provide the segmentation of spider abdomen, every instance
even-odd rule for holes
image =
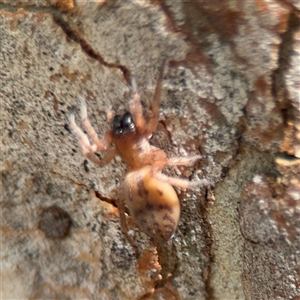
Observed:
[[[124,185],[124,195],[122,195],[129,210],[130,214],[142,232],[153,238],[165,241],[169,240],[173,235],[177,227],[180,214],[180,204],[176,193],[173,187],[169,183],[163,182],[157,179],[150,174],[151,166],[146,166],[140,169],[129,171],[126,175],[123,183]]]

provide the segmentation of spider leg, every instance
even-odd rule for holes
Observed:
[[[92,152],[83,153],[88,159],[97,165],[101,167],[102,167],[109,163],[116,155],[116,149],[111,149],[106,153],[102,159],[99,159],[97,155],[96,155]]]
[[[128,229],[126,217],[125,212],[125,202],[123,189],[126,188],[122,183],[119,188],[118,197],[118,199],[116,203],[119,211],[120,222],[121,230],[124,235],[129,243],[133,248],[137,257],[141,256],[140,255],[137,245],[133,239],[128,233]]]
[[[133,118],[138,129],[141,132],[145,131],[146,126],[146,122],[144,117],[143,114],[143,109],[141,104],[140,97],[137,91],[137,86],[136,82],[135,77],[132,77],[131,81],[132,91],[132,99],[130,103],[130,112],[133,117]]]
[[[190,166],[194,165],[194,163],[198,160],[202,158],[202,156],[200,155],[193,155],[195,156],[183,157],[176,157],[168,158],[166,162],[166,165],[171,166],[181,166],[179,165],[186,166]]]
[[[156,87],[153,98],[151,110],[152,111],[152,115],[147,125],[145,118],[143,115],[143,111],[139,95],[137,91],[137,86],[136,82],[135,77],[132,77],[131,83],[132,89],[132,100],[130,104],[130,111],[132,115],[138,129],[142,133],[146,132],[146,136],[150,136],[157,126],[159,119],[159,113],[160,99],[162,83],[163,74],[166,61],[164,59],[158,78]]]
[[[153,175],[155,178],[163,182],[166,182],[174,186],[178,187],[182,189],[193,188],[204,186],[211,186],[211,183],[207,179],[203,179],[195,181],[191,181],[187,179],[183,179],[171,177],[168,176],[159,172]]]
[[[159,172],[166,166],[193,166],[196,161],[202,158],[202,156],[201,155],[197,155],[186,157],[178,157],[166,158],[166,156],[164,152],[159,149],[156,153],[156,156],[157,160],[152,162],[151,165],[151,171],[150,169],[151,175],[152,175]]]
[[[109,107],[108,111],[107,112],[107,119],[110,124],[112,122],[115,115],[115,112],[112,107]]]
[[[72,131],[76,137],[78,141],[81,148],[83,154],[90,160],[97,165],[101,167],[105,165],[115,157],[117,153],[115,149],[113,149],[107,152],[101,161],[94,153],[94,152],[99,151],[98,146],[95,144],[91,144],[88,138],[79,126],[76,124],[75,119],[74,112],[71,112],[70,116],[69,117],[69,124]]]
[[[116,203],[119,211],[120,223],[122,233],[126,235],[127,238],[128,233],[128,229],[127,224],[125,212],[125,204],[124,200],[120,194],[122,193],[119,193],[118,199]]]
[[[161,174],[160,171],[166,166],[190,166],[195,165],[193,164],[203,156],[197,155],[193,155],[195,156],[185,157],[177,157],[169,158],[165,160],[159,160],[152,164],[151,171],[150,169],[151,175],[157,178],[161,178],[161,181],[166,181],[168,177],[168,182],[172,185],[173,185],[184,188],[192,187],[200,185],[202,185],[201,182],[205,185],[206,180],[203,180],[194,182],[189,180],[173,178],[174,177],[169,177],[166,175]],[[174,184],[172,183],[170,182],[174,182]]]
[[[98,136],[96,132],[90,123],[87,114],[87,108],[86,101],[81,96],[81,121],[88,135],[91,139],[95,148],[96,145],[96,151],[92,151],[94,152],[98,151],[101,152],[107,150],[107,149],[111,142],[112,138],[111,132],[107,131],[103,138],[101,140]]]
[[[165,59],[162,64],[157,82],[156,87],[153,98],[151,110],[152,110],[152,115],[148,123],[147,128],[147,135],[151,135],[153,131],[155,131],[156,128],[159,120],[159,112],[160,100],[162,85],[163,74],[166,62],[166,59]]]

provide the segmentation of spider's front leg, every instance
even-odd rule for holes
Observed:
[[[162,83],[165,65],[166,63],[166,59],[165,59],[162,64],[157,82],[156,87],[153,98],[151,107],[152,115],[148,123],[147,128],[147,135],[150,136],[155,130],[159,121],[159,115],[160,99],[161,95]]]
[[[131,82],[132,92],[132,99],[130,105],[130,112],[132,116],[139,131],[147,137],[151,136],[152,132],[156,129],[159,119],[159,113],[160,99],[162,84],[163,74],[166,60],[164,60],[160,71],[155,90],[152,102],[151,109],[152,114],[150,118],[147,123],[143,115],[143,111],[142,106],[139,95],[137,90],[137,86],[135,78],[133,77]]]
[[[107,131],[104,138],[100,139],[88,120],[87,113],[87,109],[85,100],[81,99],[81,120],[84,127],[89,137],[91,138],[92,144],[90,142],[87,136],[77,124],[76,125],[75,119],[74,110],[70,113],[69,118],[69,122],[70,128],[76,137],[78,141],[81,148],[83,154],[91,161],[97,165],[102,167],[112,160],[116,155],[116,150],[114,149],[108,151],[101,161],[94,153],[97,152],[101,152],[106,151],[111,143],[112,139],[112,135],[111,130]]]
[[[139,95],[137,91],[137,86],[136,82],[135,77],[132,77],[131,81],[132,95],[132,99],[130,103],[130,112],[134,120],[135,124],[139,131],[140,132],[144,132],[146,127],[146,123],[145,119],[143,115],[143,110]]]

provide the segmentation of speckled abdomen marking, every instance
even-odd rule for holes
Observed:
[[[131,215],[137,224],[141,231],[154,238],[166,241],[173,235],[177,227],[180,213],[180,204],[176,193],[173,187],[169,183],[162,182],[151,176],[149,172],[151,168],[150,166],[146,166],[141,169],[128,172],[126,175],[124,182],[127,188],[124,192],[125,201]]]

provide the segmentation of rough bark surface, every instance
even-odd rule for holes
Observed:
[[[186,1],[158,0],[102,1],[44,0],[15,1],[1,0],[0,5],[0,27],[1,171],[1,299],[242,299],[300,299],[300,74],[300,6],[298,1],[277,0],[213,1],[202,0]],[[78,104],[78,97],[83,96],[87,101],[89,117],[100,136],[107,130],[106,112],[112,106],[118,113],[127,110],[130,97],[129,81],[132,74],[136,75],[139,92],[146,110],[150,104],[160,67],[165,57],[168,61],[164,77],[159,126],[151,141],[165,150],[170,157],[176,155],[203,154],[203,159],[193,167],[168,170],[169,174],[195,179],[204,177],[215,183],[213,190],[204,188],[178,192],[183,210],[176,235],[168,244],[160,245],[139,231],[129,215],[130,235],[135,239],[140,254],[139,258],[120,230],[116,196],[125,167],[119,158],[103,168],[98,168],[85,160],[68,127],[67,117],[71,107]]]

